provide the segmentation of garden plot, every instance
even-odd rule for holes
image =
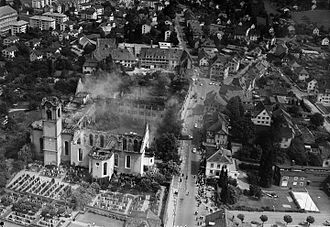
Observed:
[[[30,193],[46,197],[57,200],[61,200],[68,190],[70,190],[70,186],[66,183],[53,179],[51,179],[47,177],[43,177],[35,173],[33,173],[23,172],[23,173],[16,178],[17,179],[14,178],[11,183],[6,187],[9,189],[22,193]]]

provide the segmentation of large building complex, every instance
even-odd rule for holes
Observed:
[[[16,11],[12,8],[9,6],[8,5],[0,7],[0,33],[3,34],[9,32],[10,29],[13,22],[17,21],[17,17],[18,15]]]
[[[146,150],[149,146],[149,140],[150,132],[149,125],[142,122],[137,122],[128,117],[120,116],[110,113],[114,106],[110,104],[104,104],[103,100],[100,102],[95,102],[87,101],[88,97],[77,97],[73,100],[63,107],[58,98],[54,97],[42,99],[41,109],[42,120],[32,123],[32,141],[38,154],[43,156],[45,165],[58,165],[63,162],[68,162],[77,166],[87,167],[94,178],[110,178],[113,173],[119,173],[142,174],[150,166],[154,165],[154,160],[153,155],[146,154]]]
[[[30,27],[36,28],[36,27],[41,29],[42,30],[49,30],[51,28],[55,29],[55,19],[52,18],[47,16],[33,16],[31,17],[30,18]]]
[[[47,12],[42,15],[48,17],[55,19],[56,26],[59,26],[65,22],[68,21],[68,17],[64,14],[61,13]]]

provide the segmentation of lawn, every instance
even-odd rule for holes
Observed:
[[[80,222],[87,223],[85,224],[92,223],[96,223],[94,224],[98,226],[117,227],[124,227],[124,222],[119,220],[117,220],[100,215],[89,212],[84,213],[86,214],[79,214],[76,218],[77,221]],[[75,226],[74,223],[73,225],[69,225],[71,226]]]
[[[330,10],[316,10],[312,11],[307,11],[293,12],[292,15],[292,19],[298,23],[301,24],[317,23],[318,28],[319,27],[323,25],[326,30],[329,28],[330,28],[330,19],[329,21],[330,15]]]
[[[284,191],[277,191],[276,194],[279,198],[272,198],[265,195],[259,200],[243,195],[240,197],[239,202],[235,205],[240,206],[242,206],[254,208],[263,208],[267,207],[272,210],[279,211],[295,210],[297,208],[291,197],[288,192]]]

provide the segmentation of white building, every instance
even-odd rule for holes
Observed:
[[[30,18],[30,26],[34,28],[37,27],[41,29],[42,30],[49,30],[51,28],[55,29],[55,19],[52,18],[47,16],[33,16],[31,17]]]
[[[267,110],[265,106],[264,106],[262,102],[259,102],[254,108],[254,109],[251,114],[251,120],[255,125],[264,126],[271,126],[271,118],[272,114],[271,111]]]
[[[206,163],[206,177],[214,177],[218,178],[222,169],[223,168],[227,169],[228,173],[228,176],[237,179],[237,178],[239,174],[237,170],[236,169],[236,165],[235,161],[231,156],[231,151],[226,149],[221,148],[209,157],[207,158]]]
[[[14,35],[20,33],[26,33],[26,30],[29,23],[23,20],[18,20],[20,21],[16,21],[11,24],[11,34]]]
[[[55,19],[56,25],[57,26],[59,26],[65,22],[68,21],[68,16],[64,15],[66,14],[58,13],[51,12],[47,12],[42,15],[45,16]]]

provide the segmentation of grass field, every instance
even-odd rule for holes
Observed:
[[[288,192],[284,191],[276,191],[278,198],[272,198],[267,196],[263,196],[260,200],[255,200],[243,195],[241,196],[239,201],[237,205],[255,208],[270,207],[268,208],[274,209],[275,207],[275,211],[295,210],[297,208],[291,197]]]
[[[326,30],[330,28],[330,10],[315,10],[313,11],[308,11],[292,12],[292,18],[296,23],[301,24],[305,24],[316,23],[318,27],[319,26],[324,26]]]
[[[92,223],[96,223],[94,224],[98,226],[111,227],[124,227],[124,222],[122,221],[116,220],[103,216],[89,212],[84,213],[86,214],[80,214],[76,217],[76,221],[80,222],[81,223],[87,223],[85,224]],[[73,224],[72,226],[74,226]]]

